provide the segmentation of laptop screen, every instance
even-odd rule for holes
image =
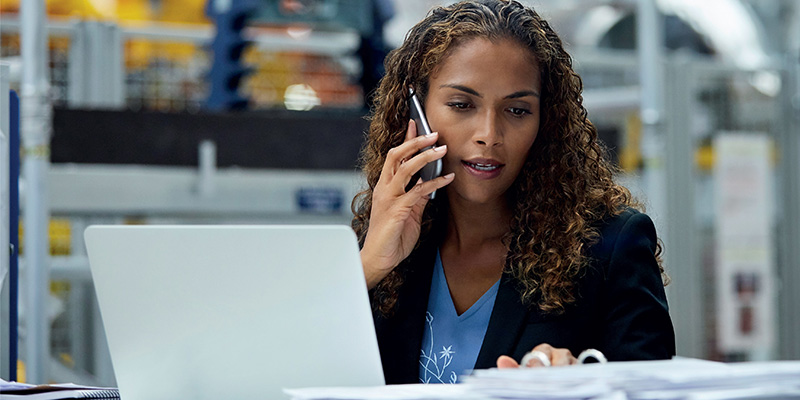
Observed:
[[[348,226],[91,226],[85,232],[89,260],[118,385],[123,400],[185,399],[264,399],[285,398],[283,387],[383,385],[384,380],[356,237]]]

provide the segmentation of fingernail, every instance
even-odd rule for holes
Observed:
[[[447,145],[443,145],[434,148],[434,151],[438,152],[442,152],[442,151],[446,150]]]
[[[448,174],[443,177],[446,179],[451,179],[453,178],[455,174],[451,172],[451,173]]]
[[[438,132],[432,132],[428,134],[427,133],[426,137],[432,137],[438,135]]]

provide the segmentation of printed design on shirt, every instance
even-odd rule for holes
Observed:
[[[423,369],[423,377],[419,378],[422,383],[431,383],[431,381],[441,383],[456,383],[457,379],[457,375],[454,371],[450,371],[449,375],[445,376],[447,367],[452,363],[454,351],[452,350],[452,346],[442,346],[442,350],[437,353],[433,350],[434,342],[434,333],[432,325],[434,318],[430,312],[426,312],[426,325],[429,331],[430,337],[430,344],[428,352],[421,348],[420,364]]]

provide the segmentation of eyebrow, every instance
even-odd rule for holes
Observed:
[[[520,97],[532,96],[537,98],[541,98],[539,92],[531,90],[522,90],[524,91],[519,91],[511,94],[505,97],[505,98],[509,99],[522,98]]]
[[[455,84],[445,84],[440,86],[440,88],[450,88],[465,92],[481,98],[483,96],[473,89],[469,87],[461,85]],[[540,93],[536,91],[530,90],[521,90],[504,97],[507,99],[514,99],[529,96],[540,98]]]

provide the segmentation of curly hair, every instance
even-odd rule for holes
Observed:
[[[369,187],[354,197],[352,205],[354,215],[352,226],[362,244],[368,230],[373,194],[389,150],[403,143],[409,118],[407,87],[413,86],[424,100],[427,93],[429,79],[436,67],[460,44],[477,37],[496,41],[510,39],[529,49],[538,61],[542,84],[540,129],[523,168],[508,193],[513,215],[511,228],[503,239],[508,248],[504,271],[516,278],[522,302],[545,312],[562,313],[568,305],[575,302],[577,280],[587,263],[585,250],[599,239],[595,224],[610,215],[618,215],[629,207],[641,208],[627,189],[615,183],[613,177],[617,170],[606,160],[604,149],[582,103],[582,80],[572,69],[572,61],[557,34],[534,10],[512,0],[464,1],[435,9],[409,31],[403,44],[389,54],[385,62],[386,73],[375,94],[366,141],[360,160]],[[387,314],[394,308],[403,279],[402,262],[373,289],[372,298],[375,309]],[[425,234],[440,218],[434,219],[446,205],[446,196],[437,196],[436,200],[429,202],[423,220],[423,232],[417,245],[427,239]]]

